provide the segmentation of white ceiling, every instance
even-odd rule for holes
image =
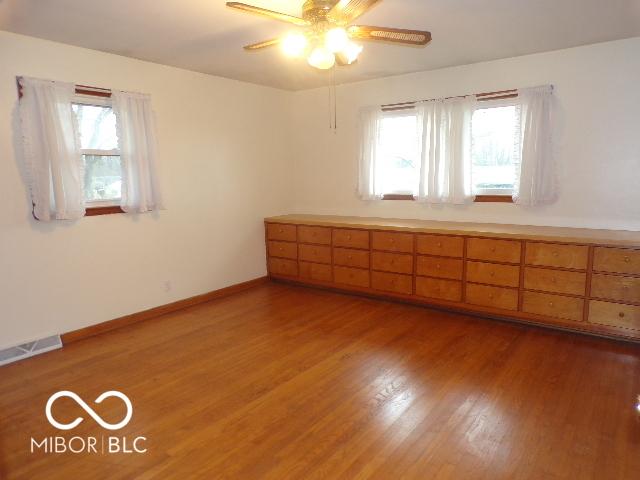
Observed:
[[[229,9],[222,0],[0,0],[0,29],[235,79],[291,90],[311,88],[330,83],[330,74],[314,70],[303,61],[284,58],[277,48],[248,53],[243,50],[243,45],[271,38],[295,28],[284,23]],[[337,81],[342,83],[559,49],[640,35],[640,0],[384,0],[356,21],[361,24],[430,30],[434,38],[430,45],[420,48],[365,42],[365,51],[356,65],[338,68]],[[244,0],[255,5],[292,14],[299,15],[303,0]]]

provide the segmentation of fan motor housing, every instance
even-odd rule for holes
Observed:
[[[303,4],[302,11],[302,17],[312,23],[328,21],[327,17],[330,10],[338,3],[337,0],[308,0]]]

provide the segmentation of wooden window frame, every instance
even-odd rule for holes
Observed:
[[[474,203],[514,203],[511,195],[476,195],[474,199]],[[401,201],[414,201],[416,200],[415,196],[406,194],[386,194],[382,196],[382,200]]]

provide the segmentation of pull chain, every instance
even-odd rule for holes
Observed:
[[[334,134],[337,133],[337,98],[336,75],[336,69],[335,64],[332,71],[332,82],[328,89],[328,93],[329,129],[333,130]]]

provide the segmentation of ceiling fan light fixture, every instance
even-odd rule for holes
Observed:
[[[349,39],[347,31],[344,28],[338,27],[330,29],[326,32],[325,37],[325,45],[327,49],[333,53],[337,53],[343,51],[347,46],[349,42]]]
[[[286,56],[295,58],[300,57],[304,54],[308,44],[307,38],[304,34],[300,33],[291,33],[284,37],[281,43],[282,50]]]
[[[334,66],[335,62],[335,57],[333,53],[323,46],[319,46],[314,48],[308,58],[308,63],[312,66],[319,69],[324,70],[330,69]]]

